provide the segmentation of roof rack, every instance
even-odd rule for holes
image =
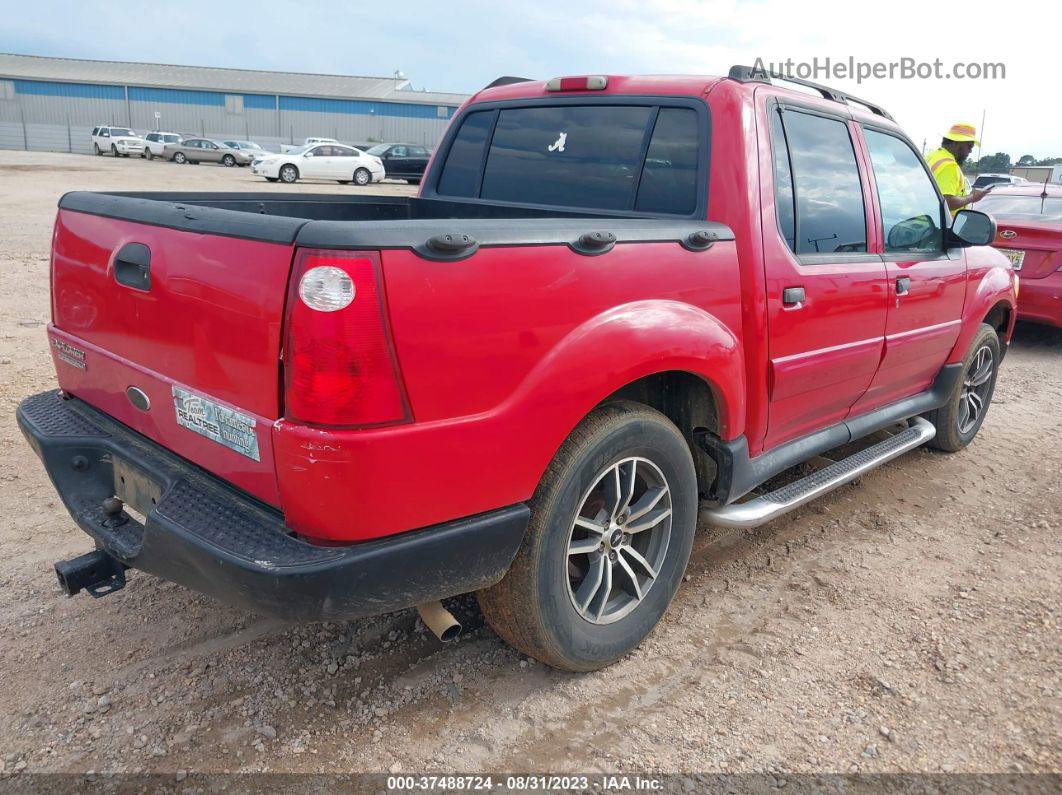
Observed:
[[[826,99],[843,104],[855,103],[864,106],[873,113],[894,122],[893,117],[879,105],[836,89],[806,80],[771,71],[740,65],[735,65],[730,68],[728,77],[739,82],[760,82],[772,85],[772,79],[799,85],[818,91]]]
[[[526,78],[511,76],[501,76],[493,81],[481,90],[523,82],[531,82],[532,78]]]

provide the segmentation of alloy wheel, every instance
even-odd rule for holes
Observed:
[[[664,563],[671,535],[672,505],[670,488],[661,470],[649,459],[632,456],[613,464],[600,474],[583,497],[570,531],[566,558],[568,591],[572,604],[583,619],[594,624],[608,624],[623,618],[637,608],[654,585]]]
[[[976,426],[986,407],[988,394],[991,387],[991,379],[994,368],[994,357],[991,349],[986,345],[978,349],[964,377],[957,420],[959,433],[966,434]]]

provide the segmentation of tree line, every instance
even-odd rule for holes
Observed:
[[[968,161],[964,166],[964,170],[969,173],[1007,173],[1012,166],[1051,166],[1062,164],[1062,157],[1053,157],[1038,159],[1030,154],[1022,155],[1016,162],[1012,162],[1010,155],[1003,152],[998,152],[992,155],[983,156],[976,161]]]

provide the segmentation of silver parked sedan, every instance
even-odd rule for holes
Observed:
[[[248,165],[254,158],[254,154],[250,151],[234,148],[224,143],[203,138],[186,138],[182,142],[165,145],[163,157],[179,164],[190,163],[197,164],[201,162],[214,162],[230,167],[238,165]]]

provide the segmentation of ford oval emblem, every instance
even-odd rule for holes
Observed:
[[[127,398],[134,407],[142,411],[148,411],[150,408],[150,400],[146,393],[137,387],[133,386],[129,386],[126,391]]]
[[[1012,230],[1005,230],[1000,233],[1000,237],[1006,239],[1011,239],[1017,236],[1016,232]]]

